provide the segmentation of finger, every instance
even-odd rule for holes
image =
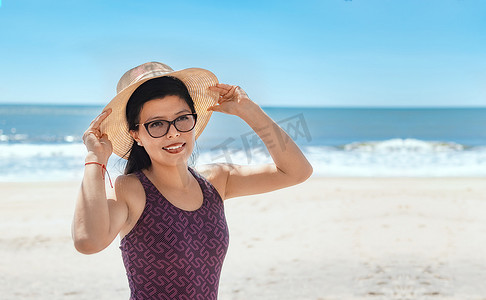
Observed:
[[[228,89],[226,89],[222,92],[220,92],[220,97],[229,98],[233,96],[234,96],[234,92],[236,88],[236,86],[230,86],[230,88]]]
[[[82,139],[84,144],[85,143],[86,143],[87,140],[90,135],[94,133],[91,131],[86,131],[83,135]]]
[[[237,86],[232,86],[232,87],[226,94],[222,95],[220,95],[220,99],[218,99],[218,103],[221,103],[233,100],[235,100],[235,99],[237,96],[236,92]]]
[[[225,89],[214,87],[209,88],[213,91],[217,92],[219,95],[220,96],[227,93],[227,90]]]
[[[104,119],[111,113],[111,109],[109,109],[104,111],[95,118],[90,124],[90,128],[92,128],[99,127],[99,126]]]
[[[108,109],[103,111],[103,112],[96,116],[96,118],[91,122],[93,123],[97,121],[108,113],[111,113],[111,108]]]
[[[224,95],[226,96],[221,96],[218,100],[218,104],[221,104],[225,102],[229,102],[233,100],[231,99],[234,98],[230,95]]]
[[[111,108],[109,108],[101,113],[94,121],[94,122],[91,127],[94,129],[98,129],[100,125],[112,111]]]
[[[228,90],[234,85],[231,85],[223,83],[218,83],[214,86]]]
[[[220,105],[213,105],[215,106],[208,107],[207,110],[210,111],[220,111]]]
[[[232,86],[231,85],[223,84],[217,84],[217,85],[209,87],[209,89],[217,92],[221,94],[225,94],[230,90]]]
[[[239,86],[232,86],[231,88],[226,95],[225,95],[222,97],[229,98],[230,98],[234,96],[235,94],[235,92],[238,87]]]
[[[99,140],[101,141],[99,142],[105,143],[110,142],[110,141],[107,134],[102,134]]]
[[[90,130],[89,130],[85,132],[83,136],[83,142],[85,142],[87,138],[91,135],[94,135],[95,138],[99,139],[100,133],[96,131]]]
[[[89,127],[89,129],[93,130],[97,130],[100,126],[102,121],[103,122],[111,113],[111,108],[108,108],[108,109],[104,111],[95,118],[91,123]]]

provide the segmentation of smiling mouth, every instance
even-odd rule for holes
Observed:
[[[182,145],[171,147],[162,147],[162,149],[170,153],[177,153],[181,151],[182,151],[186,144],[187,143],[183,143]]]

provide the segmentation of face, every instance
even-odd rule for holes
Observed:
[[[151,136],[144,125],[139,125],[137,131],[131,131],[133,138],[143,146],[151,159],[153,164],[155,163],[169,166],[173,166],[181,164],[187,165],[187,162],[190,157],[194,147],[195,141],[195,129],[187,132],[179,132],[172,123],[166,135],[156,138]],[[178,96],[168,96],[147,101],[143,106],[140,114],[139,123],[147,123],[157,120],[161,120],[172,121],[183,115],[192,113],[189,106],[183,99]],[[166,149],[176,147],[182,145],[180,149]],[[158,122],[151,126],[156,126]]]

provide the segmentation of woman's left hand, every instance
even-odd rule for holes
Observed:
[[[218,83],[214,86],[210,87],[210,90],[218,92],[220,96],[218,101],[218,105],[214,105],[208,108],[209,111],[216,111],[224,113],[238,116],[242,117],[246,113],[258,106],[248,97],[245,91],[238,86],[231,85]]]

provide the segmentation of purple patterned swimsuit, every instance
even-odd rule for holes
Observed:
[[[229,234],[224,212],[223,201],[214,186],[189,166],[190,171],[198,182],[202,190],[204,199],[201,207],[194,211],[185,211],[174,206],[161,194],[143,172],[139,171],[135,174],[143,185],[146,196],[146,205],[134,228],[121,240],[120,247],[124,264],[126,269],[131,293],[130,299],[217,299],[219,280],[222,266],[229,243]]]

